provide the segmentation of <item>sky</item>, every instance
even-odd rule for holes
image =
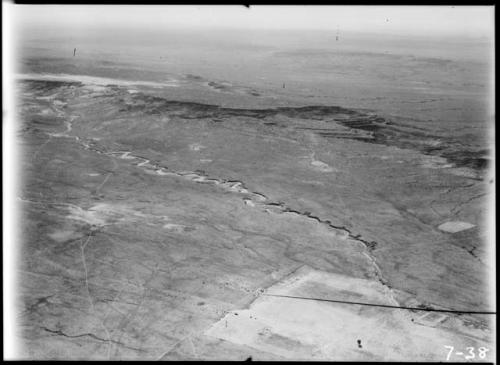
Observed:
[[[77,28],[124,27],[151,30],[169,28],[219,28],[304,30],[308,29],[354,31],[403,35],[412,35],[492,37],[494,33],[494,6],[264,6],[252,6],[248,8],[236,5],[230,6],[198,6],[148,5],[144,6],[120,5],[21,5],[7,4],[7,10],[10,10],[15,25],[24,28]]]

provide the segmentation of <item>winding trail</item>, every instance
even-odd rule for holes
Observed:
[[[99,192],[99,191],[104,185],[112,174],[113,173],[108,173],[105,178],[103,182],[96,188],[95,192],[96,196]]]
[[[85,277],[85,285],[91,309],[96,318],[105,332],[107,337],[106,341],[108,345],[108,354],[107,356],[109,360],[111,356],[111,345],[112,347],[111,337],[109,331],[103,322],[106,318],[101,319],[97,316],[93,300],[89,289],[88,274],[88,269],[86,264],[85,253],[85,249],[89,242],[92,236],[90,232],[85,243],[81,242],[80,249],[81,247],[81,253],[82,261],[84,269]]]

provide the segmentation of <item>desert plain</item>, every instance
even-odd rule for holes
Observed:
[[[23,359],[277,360],[445,361],[449,346],[459,349],[474,348],[476,361],[491,361],[495,357],[491,277],[494,270],[494,244],[488,224],[494,192],[494,116],[488,111],[489,79],[487,64],[456,55],[410,54],[395,39],[367,51],[366,44],[346,37],[340,43],[314,44],[301,48],[280,34],[260,45],[240,43],[236,51],[223,43],[197,44],[197,37],[188,34],[185,48],[179,49],[174,36],[169,52],[155,54],[159,47],[133,54],[81,45],[75,56],[59,44],[26,42],[15,86],[21,180],[16,201],[20,211],[17,318]]]

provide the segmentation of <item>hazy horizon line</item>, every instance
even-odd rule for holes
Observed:
[[[201,6],[189,5],[106,5],[23,5],[10,5],[6,7],[14,20],[13,24],[21,29],[57,29],[82,31],[93,29],[125,29],[129,30],[156,31],[162,30],[237,31],[293,32],[298,31],[341,32],[367,32],[373,34],[399,36],[492,38],[494,34],[494,7],[484,6],[451,6],[429,5],[422,6],[358,5],[351,6],[329,5],[279,5],[253,6],[249,9],[238,5],[205,5]]]
[[[294,35],[300,34],[304,35],[317,33],[319,35],[351,35],[365,37],[405,38],[418,39],[459,39],[465,41],[484,40],[494,41],[494,35],[467,33],[434,33],[398,32],[378,30],[371,31],[366,27],[362,29],[340,29],[310,28],[252,28],[241,27],[230,25],[208,26],[184,26],[174,25],[155,28],[150,27],[130,26],[102,25],[87,27],[74,28],[61,25],[53,25],[49,27],[38,25],[30,25],[17,30],[21,32],[29,32],[56,33],[62,37],[76,33],[83,35],[86,32],[91,33],[107,31],[121,32],[125,33],[136,32],[140,35],[159,35],[163,32],[194,34],[198,32],[210,32],[203,35],[215,34],[228,31],[241,33],[245,35],[264,33],[279,35],[293,34]],[[61,29],[67,32],[65,34],[60,34]],[[235,38],[235,34],[231,34],[227,36]]]

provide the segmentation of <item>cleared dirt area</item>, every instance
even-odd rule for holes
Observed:
[[[398,304],[388,289],[379,283],[363,279],[356,279],[346,276],[313,270],[307,267],[302,267],[284,280],[267,289],[248,309],[233,311],[229,313],[207,331],[206,335],[243,345],[256,349],[257,358],[266,358],[258,352],[277,354],[285,359],[356,361],[404,361],[408,359],[415,361],[434,361],[441,359],[446,346],[452,343],[457,347],[473,346],[479,348],[488,337],[488,331],[481,331],[468,335],[442,323],[449,319],[449,315],[440,314],[437,322],[433,323],[427,312],[411,311],[391,308],[351,304],[355,302],[393,306]]]

